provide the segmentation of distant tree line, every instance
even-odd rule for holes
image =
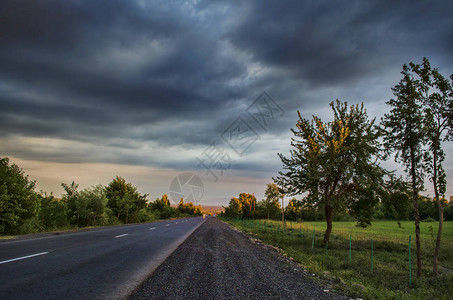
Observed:
[[[272,202],[268,198],[258,201],[254,199],[252,194],[245,193],[241,193],[239,197],[233,197],[221,215],[232,218],[247,219],[269,219],[280,220],[282,212],[280,202],[282,196],[278,193]],[[399,195],[404,200],[395,200],[395,193],[387,193],[373,208],[371,212],[371,220],[388,220],[403,221],[414,220],[414,209],[411,207],[410,198],[407,194]],[[284,219],[290,221],[295,221],[299,222],[306,221],[325,221],[325,217],[322,210],[303,199],[299,200],[293,197],[289,200],[284,209]],[[419,214],[422,222],[429,222],[438,221],[439,216],[437,204],[436,200],[431,198],[419,195]],[[453,202],[443,198],[441,199],[444,211],[444,221],[453,221]],[[333,221],[351,221],[356,219],[345,210],[337,210],[333,216]],[[255,208],[250,211],[250,205],[247,205],[247,198],[257,202]],[[271,182],[266,190],[269,191],[269,186],[277,186]]]
[[[98,185],[82,189],[75,182],[61,184],[65,192],[60,199],[51,194],[35,191],[35,182],[30,179],[18,165],[9,163],[9,158],[0,158],[0,235],[9,234],[22,234],[34,232],[73,228],[145,222],[174,217],[198,216],[203,214],[202,208],[191,203],[184,203],[183,198],[177,207],[171,207],[167,195],[152,201],[147,200],[148,195],[139,193],[136,187],[121,177],[117,176],[106,186]]]

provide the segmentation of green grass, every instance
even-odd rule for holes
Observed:
[[[305,222],[301,223],[287,222],[287,229],[283,230],[282,222],[274,221],[246,221],[230,220],[229,222],[240,229],[248,232],[265,242],[281,248],[287,256],[292,257],[306,269],[311,272],[332,281],[336,288],[351,296],[361,297],[367,299],[453,299],[453,274],[447,274],[451,269],[453,273],[453,222],[445,222],[439,259],[444,274],[437,278],[432,277],[432,260],[438,223],[434,222],[421,223],[421,245],[423,261],[423,277],[419,279],[415,278],[416,266],[415,225],[411,222],[401,222],[401,229],[395,221],[375,221],[371,227],[366,228],[356,227],[354,222],[334,222],[328,250],[322,242],[326,222]],[[409,260],[408,247],[409,235],[412,236],[411,254],[412,284],[409,286]],[[373,239],[373,271],[371,271],[371,239]],[[351,260],[349,260],[349,239],[351,235],[352,241]],[[312,248],[313,236],[315,230],[314,248]]]

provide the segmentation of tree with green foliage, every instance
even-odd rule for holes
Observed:
[[[240,193],[238,198],[233,197],[230,201],[228,207],[225,207],[225,216],[230,217],[241,217],[250,218],[255,217],[256,213],[256,199],[253,194],[245,193]]]
[[[39,213],[39,218],[42,228],[46,230],[50,230],[55,229],[69,227],[68,211],[68,207],[66,202],[58,200],[52,194],[48,195],[42,192],[39,196],[41,197],[41,207]]]
[[[192,202],[184,203],[184,201],[182,197],[178,206],[178,209],[181,213],[195,216],[199,216],[203,215],[203,212],[201,206],[194,205]]]
[[[419,209],[420,219],[421,221],[432,220],[438,220],[438,209],[437,204],[435,199],[428,197],[420,195],[419,196]],[[444,204],[443,202],[442,205]]]
[[[296,125],[297,129],[291,129],[295,137],[291,140],[291,145],[294,149],[290,151],[290,157],[286,158],[280,152],[279,156],[286,171],[280,171],[278,177],[273,180],[284,190],[285,194],[294,195],[308,192],[308,196],[304,199],[324,209],[327,226],[324,236],[324,243],[328,243],[332,227],[333,210],[348,208],[365,211],[371,208],[375,202],[376,196],[382,184],[382,177],[387,172],[379,166],[378,160],[380,156],[380,129],[374,124],[375,120],[369,120],[367,113],[362,104],[350,106],[338,100],[330,104],[334,115],[333,121],[324,123],[316,116],[310,121],[302,117],[298,110],[299,119]],[[361,218],[361,222],[369,222],[368,215]],[[366,201],[366,205],[361,204]]]
[[[266,186],[265,195],[264,193],[265,199],[263,199],[263,204],[262,208],[267,216],[267,219],[271,218],[270,217],[274,218],[280,213],[281,209],[281,207],[279,201],[282,195],[281,195],[279,187],[274,183],[268,183]]]
[[[397,178],[392,174],[389,179],[385,184],[382,197],[381,198],[384,209],[387,214],[392,215],[399,221],[402,220],[407,220],[411,203],[410,202],[411,199],[410,194],[410,185],[401,177]]]
[[[117,175],[107,186],[105,189],[106,191],[106,196],[108,200],[107,205],[108,207],[117,218],[117,220],[121,221],[124,223],[134,222],[138,222],[140,213],[142,209],[146,208],[147,203],[146,199],[147,195],[141,195],[137,190],[137,188],[130,183],[127,183],[125,179]]]
[[[68,215],[69,219],[72,224],[76,224],[78,226],[84,226],[86,225],[84,221],[87,215],[87,204],[85,200],[79,196],[78,185],[73,181],[70,185],[63,183],[61,185],[67,194],[62,195],[62,200],[67,204],[68,208]]]
[[[302,206],[301,209],[301,219],[305,221],[316,221],[323,220],[323,213],[319,206],[318,206],[314,203],[303,198],[301,201]]]
[[[112,212],[116,217],[119,222],[122,211],[122,204],[123,200],[129,192],[133,189],[132,185],[127,183],[125,179],[117,175],[106,187],[106,195],[108,200],[107,205],[112,211]]]
[[[444,210],[444,217],[446,221],[453,221],[453,202],[450,197],[450,201],[445,205]]]
[[[285,219],[295,221],[298,219],[301,219],[301,215],[303,203],[295,198],[292,198],[288,203],[288,204],[285,209]]]
[[[108,200],[107,200],[105,188],[99,184],[99,185],[84,189],[79,194],[80,199],[86,204],[86,216],[85,223],[95,226],[96,225],[103,225],[107,223],[108,219],[108,211],[106,207]]]
[[[275,219],[279,217],[281,213],[281,207],[279,201],[275,201],[269,202],[265,199],[256,202],[255,217],[261,218],[274,219]]]
[[[442,148],[442,142],[450,140],[453,136],[453,91],[452,84],[443,76],[439,72],[437,68],[432,68],[428,59],[425,56],[421,65],[410,63],[411,71],[418,76],[417,87],[423,112],[423,125],[426,131],[427,139],[430,155],[425,157],[426,165],[430,181],[432,182],[439,215],[439,224],[434,255],[433,266],[434,275],[437,276],[438,272],[438,259],[442,233],[443,225],[443,206],[440,199],[445,196],[446,186],[446,175],[442,165],[445,158],[445,153]],[[453,74],[451,78],[453,81]]]
[[[177,211],[177,210],[171,207],[170,202],[167,195],[165,194],[159,199],[158,197],[153,203],[152,201],[149,205],[151,211],[158,213],[161,219],[166,219],[171,217],[175,215]]]
[[[150,204],[153,210],[157,210],[160,211],[166,208],[166,207],[170,207],[170,203],[166,194],[164,194],[161,198],[157,198],[155,201]]]
[[[0,158],[0,234],[21,233],[21,227],[31,222],[33,218],[37,216],[40,206],[39,198],[35,191],[35,182],[30,180],[23,170],[15,164],[9,164],[9,158]],[[33,226],[33,224],[28,224],[29,226]]]
[[[249,218],[254,217],[256,209],[256,199],[254,195],[253,194],[245,193],[240,193],[238,198],[241,203],[242,211],[242,216],[245,217]]]
[[[392,90],[397,99],[391,99],[386,103],[391,107],[391,111],[383,117],[382,124],[386,131],[384,142],[388,151],[396,153],[395,160],[403,165],[411,180],[411,192],[414,205],[414,211],[416,243],[417,251],[417,277],[422,276],[422,264],[420,240],[420,227],[419,204],[418,199],[419,191],[423,189],[423,181],[426,169],[423,160],[427,153],[422,146],[427,142],[425,129],[423,125],[423,115],[422,104],[420,100],[422,98],[420,86],[420,81],[415,79],[410,69],[407,65],[403,65],[403,69],[401,73],[403,77],[397,85]]]
[[[225,215],[226,217],[235,218],[239,217],[242,213],[242,205],[239,199],[235,197],[232,197],[230,200],[229,204],[226,208],[225,206]]]

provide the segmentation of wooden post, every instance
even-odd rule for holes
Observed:
[[[373,273],[373,239],[371,239],[371,273]]]
[[[411,235],[409,235],[409,286],[411,286],[411,281],[412,283],[411,277],[412,279],[411,272]]]
[[[351,250],[352,242],[352,236],[350,233],[349,248],[349,261],[351,261],[351,252],[352,248]]]
[[[315,233],[315,229],[313,229],[312,245],[312,250],[314,247]]]

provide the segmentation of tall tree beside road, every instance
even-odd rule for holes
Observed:
[[[285,208],[285,218],[292,221],[297,221],[295,220],[301,219],[301,212],[303,204],[302,201],[297,200],[296,198],[293,198],[289,200],[288,204]]]
[[[106,209],[107,201],[106,193],[105,189],[102,185],[98,185],[82,190],[80,193],[80,197],[86,201],[87,205],[87,218],[87,223],[93,225],[93,226],[98,225],[105,225],[108,221],[108,209]]]
[[[378,192],[382,183],[382,177],[386,173],[379,165],[377,161],[380,156],[380,146],[379,142],[380,132],[379,128],[374,124],[375,120],[369,120],[363,105],[353,105],[349,107],[346,102],[335,101],[330,104],[334,117],[332,122],[324,123],[315,115],[311,121],[304,119],[298,110],[299,119],[296,125],[297,129],[291,129],[295,137],[291,140],[292,149],[288,158],[279,153],[285,171],[280,171],[278,177],[273,180],[283,189],[286,194],[295,195],[308,192],[308,196],[304,199],[324,209],[327,226],[324,236],[324,243],[328,243],[332,227],[333,210],[348,208],[357,212],[355,216],[360,218],[360,223],[368,223],[371,214],[363,214],[367,210],[372,209]],[[358,214],[361,209],[362,214]]]
[[[234,197],[230,199],[229,206],[225,208],[225,215],[228,217],[248,217],[246,218],[254,217],[256,212],[256,199],[253,194],[245,193],[240,193],[238,198]]]
[[[172,216],[174,216],[177,210],[171,206],[170,202],[167,195],[165,193],[160,199],[158,198],[154,201],[150,203],[149,203],[148,207],[151,211],[152,212],[158,213],[160,219],[166,219]]]
[[[262,208],[265,212],[268,220],[271,217],[275,217],[275,216],[277,212],[277,215],[280,210],[279,199],[280,201],[281,196],[279,188],[275,183],[268,183],[266,186],[265,195],[264,193],[265,198],[263,203]]]
[[[252,217],[255,215],[256,205],[256,199],[254,195],[253,194],[245,193],[240,193],[238,198],[241,203],[242,209],[242,215],[245,217]]]
[[[100,225],[104,225],[108,223],[108,209],[106,209],[107,200],[106,195],[105,188],[101,185],[87,188],[81,191],[78,191],[78,185],[73,182],[69,185],[65,184],[61,184],[67,194],[63,194],[63,201],[67,204],[69,220],[71,223],[75,223],[79,227]]]
[[[423,148],[423,144],[427,142],[425,129],[423,125],[423,113],[421,100],[422,96],[421,84],[420,81],[415,79],[408,66],[404,65],[401,73],[403,77],[397,85],[392,90],[397,99],[391,99],[386,103],[391,107],[391,111],[383,117],[382,124],[386,130],[386,134],[384,140],[386,147],[389,152],[396,152],[395,161],[402,163],[411,180],[412,197],[414,205],[415,229],[417,253],[417,277],[422,276],[422,266],[420,240],[420,221],[418,196],[423,187],[423,180],[426,169],[423,160],[427,153]]]
[[[39,197],[34,191],[35,185],[34,181],[29,180],[28,175],[25,175],[24,171],[15,164],[9,164],[9,158],[0,158],[0,234],[21,233],[19,228],[27,222],[31,221],[33,217],[37,215],[40,207]]]
[[[38,195],[41,199],[41,208],[39,214],[40,226],[45,230],[49,230],[61,228],[66,228],[69,226],[68,209],[67,203],[55,198],[53,194],[47,195],[46,193],[42,193]]]
[[[440,199],[445,197],[446,185],[446,175],[442,164],[445,159],[445,153],[442,148],[442,142],[450,140],[453,136],[453,91],[452,84],[443,76],[439,72],[437,68],[432,68],[428,59],[424,57],[421,65],[410,63],[411,71],[418,75],[419,81],[420,99],[424,115],[423,124],[426,130],[428,144],[430,155],[425,157],[430,180],[433,184],[434,192],[439,214],[439,224],[433,263],[433,272],[436,277],[438,273],[438,258],[441,240],[443,225],[443,204]],[[451,78],[453,81],[453,74]]]
[[[78,185],[73,181],[70,185],[63,183],[61,185],[66,193],[62,196],[62,201],[66,203],[68,208],[68,214],[70,222],[73,223],[75,222],[76,225],[79,226],[80,218],[85,219],[86,213],[86,204],[83,199],[79,196]]]
[[[107,205],[112,211],[116,216],[118,220],[124,223],[133,222],[137,222],[140,210],[144,209],[147,204],[146,199],[147,195],[141,195],[137,190],[131,183],[127,183],[125,179],[121,177],[117,176],[108,185],[106,188],[106,196],[108,200]]]
[[[238,218],[242,213],[242,205],[239,199],[235,197],[232,197],[230,200],[229,204],[226,208],[225,206],[225,216],[234,218]]]

